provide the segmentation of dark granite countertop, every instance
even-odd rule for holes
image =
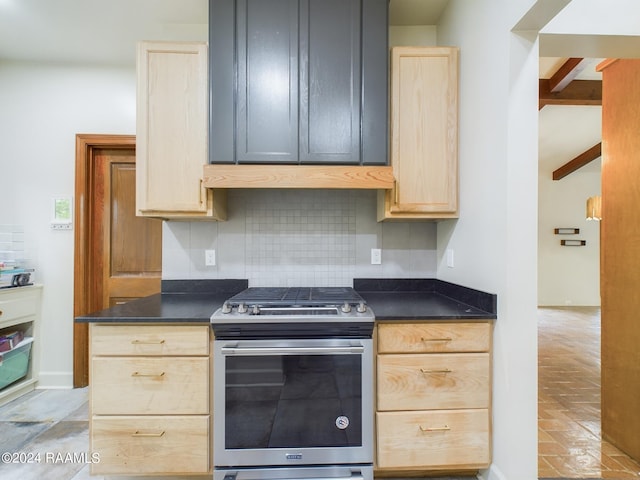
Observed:
[[[421,320],[496,319],[496,295],[487,293],[435,279],[354,279],[354,287],[373,309],[377,320]],[[162,280],[162,293],[156,294],[107,309],[76,317],[75,322],[131,323],[208,323],[213,312],[222,305],[225,300],[248,287],[248,280]]]
[[[497,319],[497,296],[477,290],[435,279],[354,279],[354,287],[372,308],[377,320],[456,320],[460,319],[473,320]]]
[[[76,317],[75,322],[102,322],[147,323],[170,322],[209,323],[213,312],[222,305],[225,300],[248,287],[248,280],[163,280],[161,289],[162,293],[156,294],[107,309]]]

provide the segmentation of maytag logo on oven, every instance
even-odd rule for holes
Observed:
[[[302,453],[288,453],[284,455],[287,460],[302,460]]]

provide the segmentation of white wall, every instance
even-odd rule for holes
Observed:
[[[548,56],[563,56],[552,48],[554,31],[549,29],[538,37],[538,32],[561,8],[562,2],[522,0],[515,1],[485,0],[481,2],[451,0],[438,28],[438,43],[461,46],[460,107],[460,219],[438,224],[438,278],[459,283],[470,282],[474,287],[498,293],[498,318],[494,337],[493,444],[493,465],[481,475],[487,479],[531,480],[537,478],[537,362],[536,287],[538,195],[537,148],[538,130],[537,89],[539,46],[545,41]],[[600,57],[628,53],[628,47],[611,37],[622,31],[628,35],[628,18],[638,18],[640,6],[628,0],[616,0],[605,5],[595,0],[571,3],[558,17],[563,19],[555,26],[570,34],[574,31],[582,35],[569,39],[580,45],[579,53],[570,56]],[[443,252],[448,248],[455,249],[456,268],[450,269],[442,264]],[[531,8],[535,8],[537,14],[528,16],[526,23],[532,30],[512,32],[513,28]],[[596,20],[603,36],[588,35]],[[635,23],[634,36],[639,28]]]
[[[601,194],[601,176],[598,168],[590,170],[577,171],[559,181],[552,180],[552,172],[541,170],[539,182],[539,240],[538,247],[539,261],[538,284],[538,305],[543,306],[565,306],[569,305],[588,306],[600,306],[600,223],[596,221],[586,221],[585,214],[587,197]],[[560,227],[580,228],[579,235],[556,235],[553,230]],[[579,247],[561,246],[561,240],[578,239],[586,241],[586,245]]]
[[[434,26],[389,26],[389,38],[388,42],[390,47],[397,46],[430,46],[437,45],[437,28]]]
[[[493,465],[481,475],[488,479],[532,480],[537,477],[537,333],[536,321],[537,179],[537,84],[538,56],[536,35],[516,35],[510,31],[519,18],[513,14],[518,3],[488,0],[480,2],[451,0],[438,28],[438,43],[460,46],[460,115],[459,128],[460,190],[460,218],[456,221],[441,222],[438,226],[438,278],[498,294],[498,316],[494,333],[493,406]],[[445,249],[454,249],[456,266],[450,269],[442,262]]]
[[[56,195],[74,195],[75,168],[75,134],[83,133],[135,134],[135,69],[83,68],[59,65],[38,65],[0,62],[0,205],[0,224],[18,224],[24,227],[27,255],[31,257],[36,267],[35,280],[44,285],[43,296],[41,337],[40,387],[72,387],[73,355],[73,231],[53,231],[50,227],[52,209],[51,198]]]
[[[585,216],[586,198],[600,194],[600,160],[596,160],[559,180],[553,180],[553,171],[591,146],[601,138],[601,121],[602,109],[598,106],[561,106],[547,105],[539,113],[540,124],[539,157],[539,222],[538,305],[543,306],[562,306],[567,305],[600,306],[600,239],[598,222],[587,222]],[[571,227],[580,229],[579,235],[565,236],[554,235],[554,228]],[[579,239],[587,242],[585,247],[561,247],[561,239]],[[585,145],[585,138],[591,138],[593,143]]]

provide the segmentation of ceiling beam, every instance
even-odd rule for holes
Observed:
[[[598,143],[562,166],[553,172],[553,180],[559,180],[591,162],[601,156],[601,143]]]
[[[561,91],[571,82],[572,82],[585,67],[584,58],[569,58],[551,77],[549,80],[549,88],[551,92],[556,93]]]
[[[598,106],[602,105],[602,81],[598,80],[574,80],[567,85],[562,91],[556,92],[552,92],[550,86],[549,79],[539,79],[539,109],[541,109],[546,105],[593,105]]]

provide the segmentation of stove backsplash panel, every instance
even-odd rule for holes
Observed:
[[[436,272],[436,224],[432,222],[407,222],[377,223],[376,218],[376,192],[365,190],[302,190],[271,189],[267,190],[229,190],[228,195],[228,220],[224,222],[163,222],[163,279],[248,278],[250,286],[350,286],[354,278],[386,277],[405,278],[434,277]],[[371,265],[371,248],[382,248],[382,264]],[[205,250],[215,250],[216,266],[205,266]]]

